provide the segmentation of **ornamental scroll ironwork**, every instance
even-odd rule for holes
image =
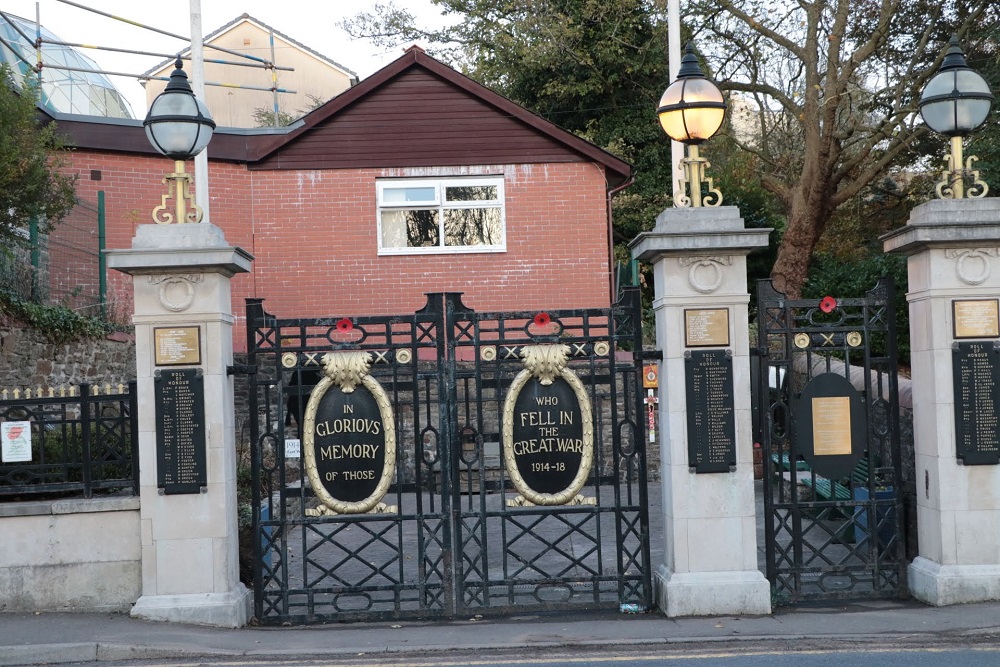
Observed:
[[[394,478],[396,458],[396,435],[393,411],[389,397],[381,385],[369,373],[372,357],[371,353],[356,351],[326,352],[322,358],[323,376],[311,393],[305,412],[303,430],[305,467],[311,486],[322,506],[316,510],[306,511],[311,517],[328,514],[395,513],[397,508],[381,503]],[[359,433],[356,423],[361,423],[371,433],[379,435],[379,444],[335,444],[324,447],[334,459],[339,452],[345,457],[357,457],[355,451],[375,458],[376,448],[384,443],[382,467],[377,486],[362,500],[348,501],[335,498],[327,486],[337,484],[337,472],[320,473],[316,453],[316,435],[324,436],[334,433]],[[338,431],[327,422],[317,423],[317,415],[320,411],[321,403],[331,389],[338,390],[344,395],[351,395],[359,388],[366,390],[377,406],[379,421],[363,418],[348,418],[343,421],[352,422],[349,429],[342,425]],[[342,411],[348,413],[345,406]]]
[[[596,504],[596,499],[583,497],[580,493],[589,477],[593,461],[594,433],[591,404],[583,383],[566,365],[572,349],[564,344],[525,345],[520,352],[525,368],[514,378],[504,403],[502,434],[504,463],[512,483],[521,495],[508,501],[507,506],[545,506],[575,504]],[[576,401],[579,412],[580,439],[559,437],[558,429],[572,422],[573,417],[562,417],[570,411],[538,410],[537,419],[527,420],[522,417],[521,422],[529,421],[529,428],[536,427],[544,437],[530,440],[530,451],[527,455],[540,459],[526,464],[537,467],[542,474],[568,473],[567,459],[572,460],[579,453],[576,472],[565,487],[555,492],[538,491],[527,479],[518,462],[518,457],[526,457],[526,440],[515,441],[515,428],[522,435],[524,423],[516,424],[518,401],[522,392],[532,380],[537,380],[533,395],[537,405],[555,409],[559,399],[556,384],[560,379],[567,385]]]
[[[937,196],[942,199],[956,198],[956,188],[955,181],[958,180],[960,186],[968,175],[971,180],[971,184],[968,188],[964,188],[964,198],[984,198],[990,190],[987,183],[981,179],[979,170],[973,169],[973,165],[979,158],[975,156],[968,156],[963,169],[953,165],[954,161],[953,155],[949,154],[945,159],[946,168],[942,170],[942,178],[936,185]],[[962,155],[959,151],[959,161]],[[962,198],[962,193],[957,195]]]

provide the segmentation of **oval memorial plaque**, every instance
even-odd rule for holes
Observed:
[[[380,384],[368,374],[369,353],[337,352],[323,355],[324,376],[310,394],[304,421],[305,466],[312,488],[321,502],[335,513],[342,514],[368,512],[377,506],[391,485],[395,470],[395,429],[389,400]]]
[[[504,404],[503,438],[505,466],[515,487],[525,500],[534,505],[558,505],[570,503],[576,499],[589,476],[593,457],[593,429],[590,402],[583,385],[577,376],[564,366],[569,349],[562,345],[525,346],[523,353],[526,367],[514,380]]]

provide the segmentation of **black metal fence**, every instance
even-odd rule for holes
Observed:
[[[135,381],[125,385],[82,384],[78,387],[16,390],[0,389],[0,424],[5,430],[5,449],[0,461],[0,500],[63,493],[81,494],[90,499],[95,493],[127,490],[138,495],[137,415]]]

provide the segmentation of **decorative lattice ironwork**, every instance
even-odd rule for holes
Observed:
[[[640,412],[641,333],[638,291],[631,291],[611,309],[479,314],[463,305],[458,294],[431,294],[425,308],[409,316],[281,320],[265,312],[259,299],[247,302],[253,450],[256,616],[264,623],[448,617],[468,613],[500,613],[518,609],[616,608],[623,603],[652,606],[644,442]],[[302,459],[286,458],[285,439],[301,438],[311,389],[319,382],[323,355],[333,351],[362,351],[371,353],[371,374],[391,397],[397,444],[393,483],[379,510],[369,514],[330,514],[318,512]],[[502,437],[503,406],[515,377],[522,371],[525,346],[567,345],[567,367],[579,378],[590,406],[594,443],[593,464],[575,502],[550,506],[519,505],[504,460]]]
[[[767,281],[758,283],[758,320],[759,364],[755,364],[754,381],[755,422],[763,450],[766,571],[777,604],[813,599],[898,597],[905,594],[905,548],[901,474],[893,283],[885,278],[862,299],[789,300]],[[827,373],[845,377],[857,390],[863,403],[864,451],[851,458],[847,474],[823,477],[823,457],[814,456],[814,440],[823,438],[822,428],[803,412],[814,408],[799,399],[811,381]],[[813,424],[807,433],[804,424]]]
[[[0,499],[12,496],[23,497],[57,493],[78,493],[89,499],[96,493],[126,490],[138,495],[138,435],[135,382],[126,385],[86,384],[71,387],[0,390],[0,422],[23,422],[27,424],[23,440],[31,445],[24,460],[0,463]]]

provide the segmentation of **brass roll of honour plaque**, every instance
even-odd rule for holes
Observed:
[[[595,498],[584,498],[580,493],[589,477],[593,461],[593,444],[594,436],[591,405],[583,383],[566,365],[571,350],[566,344],[524,346],[521,354],[525,368],[515,377],[504,403],[502,433],[504,460],[509,477],[520,495],[506,503],[511,506],[594,504]]]
[[[371,353],[338,351],[324,354],[322,360],[323,376],[311,393],[306,407],[303,432],[305,467],[312,488],[322,505],[318,510],[307,510],[307,515],[350,514],[373,512],[394,512],[395,508],[382,503],[395,475],[396,438],[393,414],[388,396],[378,381],[369,375]]]

